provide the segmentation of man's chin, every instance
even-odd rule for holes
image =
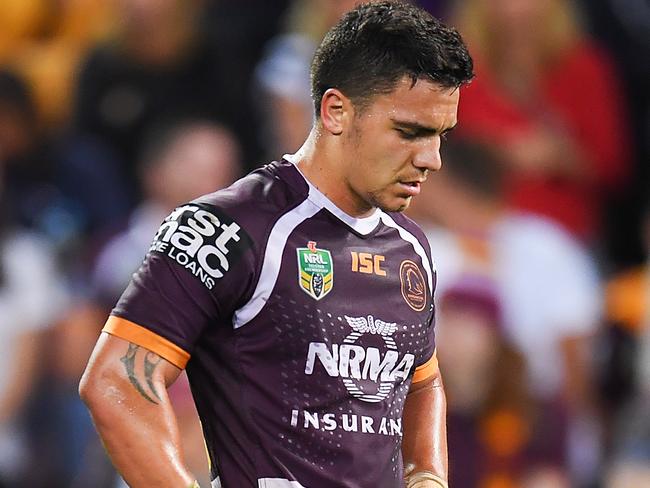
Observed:
[[[380,202],[378,206],[382,211],[387,212],[402,212],[406,210],[409,206],[411,201],[411,197],[406,198],[400,198],[395,201],[391,202]]]

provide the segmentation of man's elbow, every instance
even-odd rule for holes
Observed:
[[[98,409],[102,406],[108,405],[107,398],[115,395],[118,389],[115,384],[115,381],[111,381],[111,376],[110,372],[95,365],[92,366],[89,364],[83,374],[78,387],[79,396],[93,414],[96,414]]]
[[[97,402],[97,397],[99,393],[99,380],[95,371],[94,372],[91,368],[88,364],[80,380],[78,389],[79,395],[82,400],[91,411]]]
[[[85,404],[88,405],[90,404],[93,393],[93,388],[92,381],[89,377],[89,372],[87,368],[83,374],[79,383],[78,388],[78,392],[80,397]]]

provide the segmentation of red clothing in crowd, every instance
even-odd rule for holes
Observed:
[[[513,141],[542,124],[564,132],[580,151],[589,167],[590,177],[579,180],[565,176],[511,171],[507,173],[504,190],[507,203],[516,208],[547,216],[562,224],[578,237],[588,239],[596,233],[604,195],[623,186],[628,172],[629,150],[627,120],[624,115],[622,92],[611,61],[604,53],[591,44],[581,43],[568,52],[543,74],[539,82],[538,98],[525,105],[511,97],[507,91],[499,85],[490,72],[478,62],[476,79],[465,89],[461,100],[459,129],[465,136],[495,144]]]

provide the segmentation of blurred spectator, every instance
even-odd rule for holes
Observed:
[[[618,342],[613,341],[610,345],[610,360],[606,365],[608,376],[608,388],[605,392],[613,419],[612,426],[612,442],[608,476],[608,488],[623,488],[650,485],[650,418],[648,414],[650,407],[650,259],[644,265],[618,274],[608,284],[607,293],[608,315],[613,329],[618,329]],[[650,208],[646,208],[644,223],[646,248],[650,249]],[[620,340],[621,335],[628,339],[624,341]],[[617,402],[611,400],[612,395]]]
[[[585,9],[594,33],[613,53],[618,67],[625,80],[625,95],[632,123],[629,131],[634,142],[635,162],[634,175],[629,190],[608,205],[608,252],[617,269],[641,264],[647,252],[641,230],[647,196],[650,190],[650,97],[650,63],[642,60],[650,60],[650,2],[643,0],[581,0],[580,5]]]
[[[11,486],[20,483],[23,470],[27,467],[29,456],[23,410],[27,401],[33,393],[38,372],[46,349],[41,341],[44,330],[55,323],[63,309],[65,297],[64,285],[57,271],[54,256],[46,241],[38,236],[11,223],[4,213],[6,209],[3,205],[0,211],[0,486]],[[3,176],[4,164],[0,158],[0,202],[6,188]]]
[[[99,44],[92,50],[83,63],[75,95],[74,125],[77,133],[94,135],[117,151],[119,158],[119,172],[132,204],[137,202],[141,195],[135,164],[142,140],[148,129],[161,120],[183,117],[200,117],[215,121],[220,120],[231,128],[239,109],[222,83],[228,76],[229,67],[221,64],[214,47],[208,41],[197,21],[202,11],[200,0],[119,0],[120,28],[117,37],[112,42]],[[246,134],[238,133],[239,139],[246,139]]]
[[[419,199],[414,201],[413,214],[427,233],[438,268],[437,296],[444,296],[446,290],[458,277],[466,273],[481,273],[494,278],[502,309],[504,336],[524,356],[528,371],[526,381],[530,396],[544,406],[560,434],[565,437],[556,453],[564,465],[587,470],[585,477],[595,476],[599,457],[599,426],[593,390],[591,341],[600,323],[600,286],[594,262],[581,244],[553,222],[537,216],[508,209],[499,197],[501,176],[496,162],[490,159],[482,147],[463,143],[445,156],[447,171],[437,174],[427,184]],[[443,223],[446,228],[432,226],[432,222]]]
[[[630,401],[636,390],[640,364],[638,360],[640,339],[643,335],[650,297],[648,293],[650,274],[645,264],[616,273],[608,280],[606,288],[606,306],[608,327],[604,330],[601,372],[601,395],[605,406],[612,418],[620,414],[620,408]]]
[[[78,139],[73,142],[59,134],[58,138],[53,137],[39,125],[36,110],[31,92],[23,79],[14,73],[0,69],[0,165],[4,174],[5,190],[2,199],[3,211],[16,223],[39,231],[57,246],[68,245],[81,234],[107,224],[125,213],[126,203],[116,177],[111,170],[113,165],[110,153],[90,139]]]
[[[623,108],[623,93],[611,59],[582,32],[568,0],[468,0],[459,3],[458,19],[461,32],[468,41],[477,64],[477,79],[464,92],[459,115],[461,133],[467,138],[482,142],[508,169],[504,190],[508,203],[514,207],[548,217],[562,225],[574,235],[592,244],[600,231],[603,205],[609,195],[625,188],[629,159],[628,123]]]
[[[226,67],[227,76],[222,77],[223,86],[236,110],[230,127],[238,136],[242,150],[242,159],[246,173],[269,159],[265,155],[260,134],[262,124],[259,106],[264,103],[263,95],[255,81],[254,71],[262,56],[267,42],[280,31],[282,22],[291,0],[203,0],[205,7],[201,24],[210,45],[214,47],[219,59],[219,64]],[[279,157],[276,152],[272,159]]]
[[[534,474],[562,477],[561,462],[562,438],[552,424],[553,418],[536,405],[526,387],[526,368],[524,358],[508,344],[503,334],[501,312],[496,283],[486,276],[473,274],[460,277],[438,298],[437,341],[439,348],[438,356],[444,372],[448,407],[448,435],[450,466],[450,485],[459,488],[489,487],[496,486],[506,488],[524,486],[524,481]],[[566,482],[555,484],[553,488],[568,486]]]
[[[285,32],[273,38],[268,45],[266,54],[258,66],[256,74],[257,82],[265,94],[264,105],[260,107],[264,112],[266,120],[265,127],[265,148],[271,157],[296,151],[305,139],[312,125],[314,113],[313,103],[310,93],[310,68],[313,56],[318,45],[329,28],[346,12],[358,4],[361,0],[294,0],[289,10],[286,22]]]

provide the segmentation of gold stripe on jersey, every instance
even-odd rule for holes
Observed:
[[[145,328],[135,323],[117,316],[109,316],[109,317],[102,331],[123,339],[145,348],[157,354],[179,368],[184,369],[191,355],[168,340]]]
[[[429,378],[435,374],[438,369],[438,362],[436,352],[435,350],[430,359],[425,363],[416,368],[413,376],[412,383],[420,382]]]

